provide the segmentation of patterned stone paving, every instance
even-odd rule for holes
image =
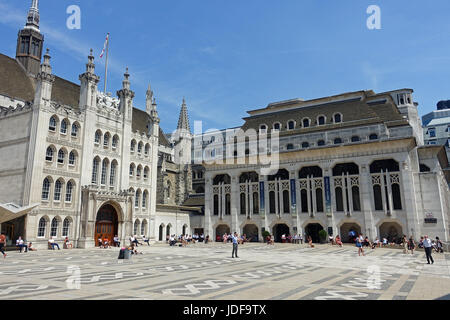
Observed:
[[[246,244],[239,247],[239,259],[231,259],[231,244],[214,243],[206,245],[199,243],[185,248],[170,247],[165,244],[154,244],[137,248],[144,254],[132,256],[131,260],[118,260],[118,249],[80,249],[55,251],[47,250],[27,253],[9,252],[7,258],[0,260],[0,293],[4,299],[115,299],[120,300],[143,299],[161,300],[176,299],[215,299],[238,300],[242,299],[335,300],[371,300],[450,299],[450,254],[434,254],[435,265],[428,265],[423,252],[417,252],[413,255],[403,254],[401,250],[380,248],[368,250],[365,257],[358,257],[356,247],[348,246],[341,248],[329,245],[317,245],[314,249],[303,245],[279,244],[272,246],[261,244]]]

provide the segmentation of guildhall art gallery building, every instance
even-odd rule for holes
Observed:
[[[53,75],[49,52],[43,54],[44,36],[40,33],[38,4],[34,0],[25,26],[19,33],[15,58],[0,54],[0,224],[11,246],[19,235],[41,248],[47,247],[49,236],[61,241],[66,235],[80,248],[95,247],[97,238],[118,236],[123,241],[131,235],[146,236],[155,241],[165,241],[167,235],[202,233],[212,238],[236,231],[255,241],[262,241],[262,231],[270,231],[278,241],[283,233],[309,235],[317,242],[320,229],[347,240],[349,230],[360,232],[372,239],[386,237],[391,240],[404,235],[418,237],[426,234],[449,242],[449,180],[448,161],[444,146],[424,145],[421,122],[411,88],[382,93],[359,91],[307,101],[296,99],[273,103],[264,108],[250,111],[240,128],[192,135],[186,105],[183,100],[176,133],[167,135],[162,131],[152,90],[148,88],[145,111],[135,107],[128,69],[116,97],[99,92],[93,54],[89,55],[86,66],[77,84]],[[274,161],[270,172],[260,160],[262,153]],[[253,144],[252,136],[267,137],[267,143]]]

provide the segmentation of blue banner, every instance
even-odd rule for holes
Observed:
[[[295,179],[291,179],[290,182],[291,200],[291,214],[296,213],[296,181]]]
[[[265,214],[265,199],[264,186],[264,182],[260,182],[259,185],[260,204],[260,214],[263,215]]]
[[[331,198],[330,181],[330,177],[324,177],[325,197],[326,211],[327,213],[331,213]]]

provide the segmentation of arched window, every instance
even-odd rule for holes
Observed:
[[[136,220],[134,224],[134,230],[133,234],[135,235],[139,234],[138,233],[140,222],[139,220]]]
[[[213,201],[213,209],[214,215],[218,215],[219,213],[219,198],[217,194],[215,196],[214,194]]]
[[[353,186],[352,189],[353,208],[353,211],[361,211],[360,198],[359,191],[359,187],[357,186]]]
[[[110,173],[110,185],[113,186],[115,185],[115,179],[117,166],[116,162],[112,162],[111,164]]]
[[[74,152],[72,150],[69,155],[69,165],[74,166],[76,161],[76,157]]]
[[[45,218],[43,217],[39,220],[38,231],[37,237],[41,237],[39,238],[45,237],[45,234],[47,222]]]
[[[273,214],[276,212],[275,209],[275,193],[274,191],[270,191],[269,196],[269,211],[272,215]]]
[[[142,224],[141,225],[141,235],[145,235],[146,234],[147,226],[147,220],[143,220]]]
[[[78,133],[78,129],[79,129],[77,124],[75,123],[72,124],[71,136],[73,137],[77,137]]]
[[[279,131],[281,126],[280,127],[280,123],[276,123],[273,125],[273,129]]]
[[[49,131],[55,132],[56,131],[57,121],[55,117],[53,115],[50,119],[49,124]]]
[[[67,120],[64,119],[61,123],[60,132],[60,133],[65,135],[66,133],[67,135],[67,129],[68,123],[67,125]]]
[[[260,127],[260,131],[261,133],[265,133],[267,130],[267,126],[265,125],[261,125]]]
[[[325,121],[326,121],[324,116],[319,116],[317,119],[318,126],[319,125],[325,125]]]
[[[293,130],[295,127],[295,122],[291,120],[292,121],[288,121],[287,127],[289,130]]]
[[[134,176],[134,172],[135,166],[134,164],[130,164],[130,168],[129,173],[130,177],[133,177]]]
[[[378,139],[378,135],[376,134],[372,134],[369,136],[369,140],[377,140]]]
[[[383,210],[382,198],[381,187],[379,184],[373,186],[374,200],[375,206],[375,210]]]
[[[143,143],[141,142],[139,142],[138,146],[138,150],[137,150],[140,155],[142,152],[143,147]]]
[[[43,183],[42,194],[42,200],[44,200],[48,201],[49,199],[50,188],[51,184],[48,178],[45,178]]]
[[[231,196],[230,194],[226,194],[225,199],[225,215],[231,215]]]
[[[334,123],[341,123],[342,121],[342,115],[338,113],[334,115]]]
[[[135,151],[136,143],[136,141],[134,140],[132,140],[131,143],[130,151],[133,152]]]
[[[46,153],[46,161],[52,162],[53,160],[53,156],[54,152],[52,148],[53,147],[48,147]]]
[[[358,136],[352,136],[351,141],[354,142],[359,142],[360,141],[360,137]]]
[[[284,190],[283,193],[283,212],[286,214],[290,213],[290,205],[289,196],[289,192],[288,190]]]
[[[70,224],[70,220],[67,218],[65,218],[63,222],[62,236],[65,237],[69,237]]]
[[[253,195],[253,214],[259,214],[259,194],[256,192],[254,192]]]
[[[338,145],[336,144],[342,144],[342,139],[340,138],[335,138],[334,140],[334,144]]]
[[[339,213],[340,212],[344,211],[344,207],[343,196],[342,188],[341,187],[337,187],[336,189],[335,187],[336,205],[336,209]]]
[[[145,146],[145,155],[148,156],[150,152],[150,145],[147,143]]]
[[[58,162],[59,164],[63,164],[65,159],[65,153],[63,149],[60,149],[58,153]]]
[[[402,204],[401,197],[400,188],[399,184],[395,183],[391,185],[392,191],[392,195],[394,210],[402,210]]]
[[[144,179],[148,179],[149,172],[149,168],[147,167],[145,167],[144,172]]]
[[[106,185],[107,175],[109,163],[108,159],[105,158],[102,163],[101,180],[101,185]]]
[[[98,175],[99,163],[99,159],[97,158],[96,157],[93,161],[92,181],[93,184],[97,184],[98,180]]]
[[[322,212],[324,211],[323,202],[323,192],[321,188],[317,188],[315,191],[316,197],[316,211],[318,212]]]
[[[246,195],[245,193],[241,193],[240,196],[240,214],[242,215],[246,215]]]
[[[62,183],[60,180],[57,180],[55,184],[54,197],[54,201],[58,201],[58,203],[61,199]]]
[[[112,147],[113,149],[117,148],[119,139],[117,135],[115,135],[112,140]]]
[[[142,208],[146,208],[147,198],[147,191],[145,191],[143,192],[142,201]]]
[[[302,120],[303,129],[304,128],[308,128],[310,125],[310,119],[306,118]]]
[[[55,237],[57,236],[58,226],[58,221],[56,217],[52,219],[51,226],[51,230],[50,235],[51,237]]]
[[[139,208],[140,198],[140,190],[137,190],[135,194],[135,208]]]
[[[309,143],[307,142],[303,142],[302,144],[302,148],[309,148]]]
[[[307,191],[306,189],[302,189],[300,193],[301,197],[301,209],[302,213],[307,213],[308,211],[308,200]]]
[[[325,145],[325,141],[323,140],[319,140],[317,144],[319,146],[324,146]]]
[[[73,187],[73,183],[70,181],[69,181],[66,186],[66,189],[65,202],[70,203],[71,203],[72,199]]]
[[[109,133],[105,133],[104,137],[103,142],[104,147],[108,147],[109,145],[110,134]]]
[[[100,131],[96,131],[95,135],[95,139],[94,140],[95,144],[100,144],[101,137],[101,133]]]
[[[292,144],[288,144],[286,147],[287,150],[293,150],[294,149],[294,145]]]
[[[140,179],[142,171],[142,168],[140,164],[137,168],[136,175],[137,178]]]

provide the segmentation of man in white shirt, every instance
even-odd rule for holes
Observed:
[[[430,259],[431,261],[431,263],[434,264],[434,261],[432,257],[432,243],[430,239],[429,239],[427,235],[425,235],[424,239],[423,244],[425,251],[428,264],[430,264]]]

